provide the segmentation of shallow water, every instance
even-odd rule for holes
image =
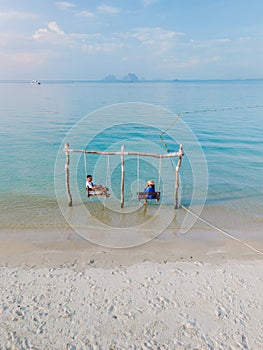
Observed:
[[[1,158],[0,181],[0,228],[23,227],[45,228],[66,226],[67,222],[61,213],[60,206],[67,202],[64,186],[64,169],[65,157],[62,149],[65,141],[70,142],[72,148],[80,148],[119,151],[123,143],[126,150],[156,153],[165,153],[164,142],[169,150],[177,151],[180,143],[184,144],[185,154],[180,171],[180,200],[183,205],[194,207],[201,204],[214,208],[215,213],[220,207],[228,217],[216,220],[217,215],[207,215],[223,228],[230,221],[235,221],[236,233],[241,234],[253,230],[253,217],[257,222],[263,219],[263,190],[262,186],[263,164],[263,110],[262,106],[263,81],[234,81],[194,82],[113,84],[83,82],[69,83],[47,83],[37,87],[26,83],[0,83],[1,104],[0,108]],[[119,209],[120,189],[120,157],[112,157],[109,165],[107,157],[86,156],[86,168],[83,156],[71,154],[71,174],[73,202],[77,205],[82,201],[86,207],[95,201],[100,209],[94,214],[94,204],[87,213],[99,217],[100,224],[105,221],[105,203],[99,199],[87,199],[85,193],[85,171],[92,172],[96,183],[107,183],[111,191],[111,197],[107,200],[108,222],[114,221],[113,227],[124,225],[131,227],[141,223],[142,218],[136,198],[136,192],[143,189],[148,178],[153,178],[162,192],[162,205],[172,208],[174,195],[174,171],[177,161],[163,160],[159,179],[159,161],[142,158],[138,161],[137,157],[126,157],[125,200],[125,210],[123,214]],[[160,134],[173,122],[178,112],[182,113],[179,120],[160,138]],[[156,202],[148,206],[156,211]],[[259,236],[258,225],[255,230]]]

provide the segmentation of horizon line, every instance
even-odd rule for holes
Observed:
[[[263,80],[263,78],[237,78],[225,79],[221,78],[201,79],[180,79],[176,78],[174,79],[146,79],[128,80],[118,79],[114,80],[96,79],[46,79],[36,80],[34,81],[43,82],[69,82],[67,83],[74,82],[84,82],[105,83],[136,83],[159,82],[211,82],[220,81],[224,82],[231,81],[248,81]],[[34,80],[27,79],[0,79],[0,83],[10,82],[23,83],[30,83]]]

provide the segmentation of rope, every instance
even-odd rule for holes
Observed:
[[[107,188],[111,187],[110,186],[110,157],[108,154],[107,161],[107,168],[106,175],[106,179],[105,183]]]
[[[263,105],[256,105],[254,106],[246,106],[240,107],[242,106],[226,107],[220,108],[206,109],[190,111],[181,112],[181,114],[189,114],[198,113],[215,112],[219,111],[236,110],[253,109],[259,108],[263,108]]]
[[[137,155],[137,192],[140,192],[140,166],[139,162],[140,164],[140,158],[138,153]]]
[[[166,144],[166,143],[163,142],[164,140],[163,139],[162,135],[166,134],[169,129],[178,121],[181,115],[181,113],[178,113],[174,121],[160,134],[160,140],[163,144],[165,148],[166,152],[169,152],[169,150]]]
[[[210,223],[192,211],[187,208],[183,205],[180,206],[186,211],[196,218],[214,229],[231,239],[236,241],[257,253],[263,255],[263,253],[262,251],[239,239],[227,232]]]
[[[105,187],[108,188],[110,187],[110,161],[109,155],[108,154],[107,161],[106,176],[105,183]],[[105,208],[106,197],[104,194],[103,199],[103,204]]]
[[[161,177],[161,171],[162,159],[160,156],[159,160],[159,164],[158,175],[158,190],[160,193],[160,189]]]
[[[86,154],[84,151],[83,155],[84,159],[84,164],[85,174],[85,178],[87,175],[87,169],[86,158]]]
[[[221,111],[240,110],[250,109],[263,108],[263,105],[257,105],[253,106],[247,106],[239,107],[241,106],[228,107],[209,109],[195,110],[191,111],[179,112],[176,116],[176,117],[172,122],[160,135],[160,140],[164,147],[167,153],[169,152],[167,145],[164,140],[163,137],[164,134],[167,134],[167,132],[171,127],[175,125],[182,115],[185,115],[199,113],[216,112]]]

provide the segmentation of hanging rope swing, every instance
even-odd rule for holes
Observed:
[[[110,182],[108,178],[110,175],[110,164],[109,155],[108,158],[106,175],[106,181],[105,179],[106,186],[100,185],[94,185],[92,181],[92,176],[88,175],[86,175],[86,191],[87,197],[96,196],[104,196],[107,198],[110,196],[109,189],[108,187]],[[87,170],[86,153],[83,153],[84,161],[85,174],[87,174]]]
[[[147,204],[147,200],[151,200],[153,199],[157,201],[158,203],[160,200],[161,194],[160,190],[161,176],[161,162],[162,158],[160,156],[159,160],[158,177],[158,191],[155,191],[155,186],[153,180],[149,180],[147,183],[147,188],[143,191],[145,192],[139,192],[138,190],[137,195],[138,200],[140,203],[140,200],[144,200],[144,204]],[[137,159],[137,181],[139,185],[139,163],[140,159],[138,154]]]

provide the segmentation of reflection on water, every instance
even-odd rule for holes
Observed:
[[[132,212],[128,212],[120,213],[108,208],[100,203],[89,203],[85,205],[87,210],[91,216],[100,222],[104,224],[113,228],[122,228],[135,227],[146,223],[152,219],[156,219],[149,225],[153,225],[153,222],[157,224],[158,218],[157,214],[159,209],[158,205],[142,205],[134,206]]]
[[[145,243],[153,239],[163,232],[169,225],[177,213],[172,206],[168,206],[155,204],[141,205],[136,204],[130,205],[123,209],[119,209],[114,210],[105,206],[100,201],[91,203],[76,203],[72,207],[60,206],[64,216],[67,221],[72,228],[83,237],[94,243],[111,247],[123,247],[134,246]]]
[[[6,198],[3,194],[0,199],[1,220],[0,229],[14,228],[23,235],[23,229],[34,229],[34,235],[39,239],[39,235],[43,235],[42,239],[45,240],[54,229],[65,231],[71,227],[84,238],[96,244],[111,247],[126,247],[145,243],[157,237],[165,241],[177,236],[183,239],[191,239],[206,240],[217,239],[221,236],[216,232],[211,232],[211,229],[198,221],[190,231],[185,220],[185,212],[182,208],[175,212],[172,206],[167,206],[151,203],[146,206],[137,204],[130,205],[128,212],[118,212],[104,205],[105,203],[96,200],[84,204],[75,202],[71,209],[65,205],[62,209],[63,215],[57,201],[42,196],[16,195]],[[216,203],[205,206],[201,215],[205,219],[218,227],[226,230],[238,238],[248,239],[263,239],[262,231],[263,219],[257,213],[257,207],[254,207],[255,215],[249,210],[240,212],[238,206],[239,200],[232,199],[231,209]],[[60,239],[66,239],[66,235],[59,235]],[[246,205],[250,206],[247,197]],[[260,208],[261,198],[258,208]],[[245,203],[241,206],[245,207]]]

